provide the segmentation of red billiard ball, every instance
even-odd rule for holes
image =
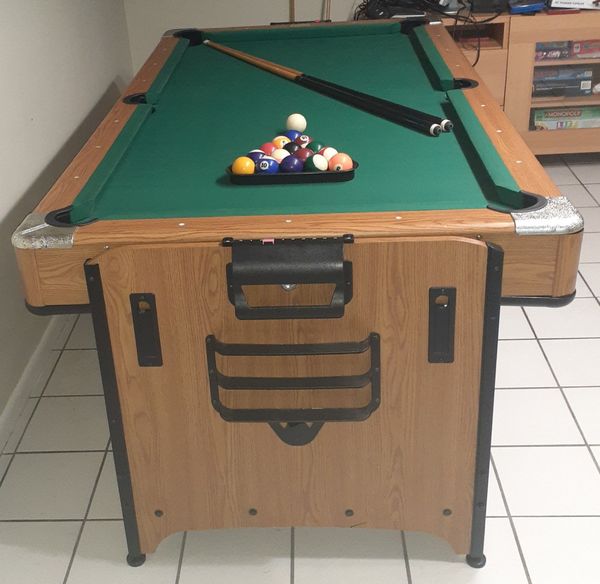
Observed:
[[[306,147],[311,141],[312,140],[310,136],[303,134],[302,134],[296,138],[295,142],[301,146],[302,147]]]
[[[261,145],[260,148],[267,156],[271,156],[274,150],[278,149],[277,148],[272,142],[268,142]]]
[[[296,151],[293,155],[304,162],[310,157],[314,155],[314,153],[310,150],[306,148],[300,148],[300,149]]]

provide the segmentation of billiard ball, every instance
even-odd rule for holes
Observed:
[[[281,136],[276,136],[272,141],[272,143],[277,147],[275,148],[280,149],[284,147],[287,143],[291,142],[291,141],[288,137],[279,135]]]
[[[323,155],[327,160],[329,160],[339,152],[334,148],[332,147],[326,147],[319,151],[319,154]]]
[[[343,153],[338,153],[329,160],[329,171],[347,171],[353,169],[353,162],[351,158],[347,154]]]
[[[294,142],[302,133],[302,132],[295,130],[287,130],[283,135],[289,138],[291,142]]]
[[[266,156],[266,155],[262,150],[256,149],[251,151],[246,155],[246,156],[251,159],[256,163],[258,160]]]
[[[302,134],[296,138],[295,142],[300,145],[300,146],[305,147],[311,142],[311,140],[310,136]]]
[[[240,175],[246,175],[253,174],[255,170],[255,163],[251,158],[244,156],[235,159],[231,166],[231,170],[233,174]]]
[[[269,156],[265,156],[264,158],[260,159],[256,165],[256,172],[260,174],[273,174],[278,172],[279,168],[279,163],[273,158]]]
[[[328,170],[328,163],[327,159],[323,156],[319,154],[315,154],[307,159],[304,166],[304,170],[313,172],[324,171]]]
[[[290,156],[290,151],[289,153],[286,149],[280,148],[276,149],[276,151],[275,149],[271,155],[279,164],[285,158],[289,156]]]
[[[294,154],[295,152],[301,148],[302,147],[294,142],[290,142],[284,146],[284,149],[288,151],[290,154]]]
[[[303,170],[304,162],[293,155],[290,155],[282,160],[280,165],[280,169],[282,172],[289,173],[301,172]]]
[[[314,155],[314,153],[310,150],[306,148],[300,148],[300,149],[296,151],[293,155],[304,162],[310,157]]]
[[[307,121],[305,117],[301,114],[297,113],[292,113],[294,114],[289,115],[286,122],[286,128],[289,130],[295,130],[301,132],[305,132],[307,125]]]
[[[315,140],[312,140],[306,147],[315,153],[319,153],[324,147],[324,144]]]
[[[260,150],[264,152],[269,157],[272,153],[277,147],[271,142],[266,142],[268,143],[265,143],[260,146]]]

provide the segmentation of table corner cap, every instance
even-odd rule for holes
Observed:
[[[75,227],[71,226],[59,227],[50,225],[46,223],[44,214],[34,212],[27,215],[11,236],[11,242],[14,248],[19,249],[64,249],[73,247]]]
[[[510,212],[515,224],[515,230],[518,235],[556,235],[577,233],[583,229],[584,225],[583,217],[566,196],[546,197],[546,205],[530,210],[516,211]]]

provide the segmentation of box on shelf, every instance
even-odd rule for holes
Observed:
[[[592,86],[593,70],[588,66],[575,66],[551,67],[540,67],[534,69],[533,89],[532,94],[533,97],[578,97],[592,94]]]
[[[552,130],[575,129],[600,128],[600,106],[589,106],[585,107],[542,108],[531,110],[531,117],[530,130]]]
[[[571,51],[572,49],[570,41],[558,41],[554,42],[540,42],[536,43],[535,54],[535,60],[538,61],[547,60],[566,59],[571,57]]]
[[[597,2],[597,0],[550,0],[549,8],[560,8],[581,9],[600,10],[600,3]]]
[[[593,58],[600,58],[600,39],[593,40],[574,41],[572,44],[572,56],[576,58],[584,58],[588,59]]]

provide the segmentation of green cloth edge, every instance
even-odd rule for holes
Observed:
[[[189,40],[180,38],[165,63],[146,92],[146,100],[148,104],[156,104],[158,98],[176,67],[179,63],[189,44]]]
[[[135,106],[135,110],[101,161],[77,196],[77,204],[71,211],[71,222],[75,224],[86,222],[97,219],[94,215],[96,197],[104,187],[107,181],[129,148],[131,143],[147,118],[152,112],[154,106],[143,104]]]
[[[454,89],[454,77],[440,53],[427,32],[425,26],[420,26],[413,30],[414,36],[420,47],[426,55],[439,84],[440,88],[444,91]]]
[[[501,211],[522,208],[523,196],[517,184],[504,163],[466,98],[463,90],[454,90],[447,92],[448,99],[456,114],[455,120],[459,120],[468,138],[479,158],[486,173],[495,187],[496,200],[488,200],[491,207]]]

